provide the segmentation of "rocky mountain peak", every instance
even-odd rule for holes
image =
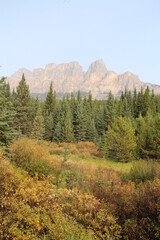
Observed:
[[[54,63],[49,63],[51,64],[47,64],[45,67],[45,71],[51,70],[56,68],[56,64]]]
[[[87,74],[88,75],[96,73],[96,74],[105,75],[107,73],[107,69],[105,65],[103,60],[101,59],[99,60],[97,60],[90,65],[88,69]]]
[[[145,89],[148,85],[152,91],[153,88],[155,92],[160,94],[160,86],[154,86],[156,85],[142,83],[137,76],[130,72],[126,72],[119,75],[113,71],[108,71],[103,61],[101,59],[92,63],[89,67],[87,72],[85,73],[79,63],[75,61],[69,63],[65,63],[57,65],[54,63],[47,64],[44,69],[42,68],[36,68],[32,72],[25,68],[21,68],[10,77],[6,79],[10,83],[11,89],[16,88],[16,87],[21,79],[24,72],[27,83],[29,85],[31,93],[44,93],[48,92],[49,87],[51,80],[53,84],[53,88],[58,92],[65,93],[75,92],[79,90],[87,93],[91,91],[94,98],[101,99],[106,99],[110,90],[116,96],[120,96],[121,92],[127,89],[133,92],[136,87],[138,91],[142,88],[141,87]]]

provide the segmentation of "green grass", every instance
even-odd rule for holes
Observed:
[[[114,170],[119,171],[123,173],[129,173],[130,170],[132,166],[132,162],[125,163],[117,162],[109,160],[102,158],[94,158],[88,157],[90,158],[86,158],[79,156],[71,155],[69,158],[69,160],[74,161],[84,162],[98,167],[109,167],[113,169]]]
[[[88,164],[95,168],[98,167],[107,167],[111,168],[116,171],[118,171],[122,173],[127,174],[129,173],[132,166],[132,162],[125,163],[119,162],[117,162],[110,160],[102,158],[94,157],[86,157],[78,155],[75,155],[69,154],[68,159],[67,161],[73,163],[77,162],[82,163],[86,163],[88,166]],[[63,154],[52,154],[53,159],[60,160],[58,161],[63,161]]]

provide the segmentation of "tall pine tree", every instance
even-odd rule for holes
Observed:
[[[22,78],[17,87],[16,92],[14,95],[14,105],[16,113],[15,119],[14,122],[14,126],[17,131],[20,131],[21,134],[29,136],[31,131],[31,118],[32,120],[31,111],[31,99],[29,89],[29,87],[27,86],[25,78],[23,73]]]
[[[40,140],[42,140],[44,135],[44,121],[42,113],[40,106],[38,106],[38,107],[34,121],[31,135],[32,137],[32,138]]]
[[[5,83],[5,79],[3,77],[0,81],[0,146],[6,145],[7,146],[12,140],[15,136],[15,132],[13,128],[13,123],[15,114],[11,100],[11,96],[10,92],[9,85]]]

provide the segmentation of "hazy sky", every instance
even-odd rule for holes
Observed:
[[[90,63],[98,59],[103,59],[108,70],[113,70],[119,73],[130,71],[139,76],[142,81],[160,84],[160,0],[0,0],[0,66],[0,76],[6,76],[12,74],[21,67],[25,67],[31,70],[35,68],[42,67],[49,63],[56,63],[56,64],[73,61],[78,61],[86,71]]]

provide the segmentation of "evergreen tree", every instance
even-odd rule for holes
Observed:
[[[106,111],[107,115],[105,119],[105,120],[107,124],[106,128],[107,126],[107,129],[109,125],[110,127],[113,122],[115,115],[115,111],[114,98],[113,94],[110,92],[107,100]]]
[[[97,143],[98,136],[97,131],[95,125],[94,119],[90,119],[88,123],[87,129],[86,140],[89,141],[96,143]]]
[[[42,114],[42,112],[40,106],[39,106],[37,110],[36,116],[34,120],[32,131],[32,135],[31,133],[32,138],[38,139],[39,140],[43,139],[44,131],[44,120]]]
[[[143,97],[143,105],[142,112],[142,116],[146,116],[147,113],[150,108],[150,91],[148,85],[147,88],[145,90]]]
[[[131,91],[129,91],[127,95],[127,99],[128,105],[130,109],[131,117],[134,115],[134,110],[133,103],[133,99]]]
[[[131,115],[131,109],[129,105],[126,96],[123,101],[122,115],[123,117],[127,117],[128,119],[131,118],[132,113]]]
[[[21,82],[20,80],[18,87],[17,85],[16,93],[14,93],[14,105],[16,113],[15,119],[14,122],[14,126],[16,130],[21,132],[24,135],[28,135],[29,137],[31,130],[31,99],[29,89],[29,87],[27,86],[25,78],[23,73],[22,77]]]
[[[154,158],[159,159],[160,161],[160,114],[159,114],[155,117],[153,127],[153,146],[152,144],[154,151]]]
[[[44,128],[45,126],[44,133],[44,139],[50,141],[54,140],[53,139],[53,117],[51,113],[50,115],[45,117],[44,122]]]
[[[146,150],[146,126],[145,121],[141,114],[140,114],[139,118],[137,118],[135,123],[136,129],[135,134],[136,132],[137,142],[137,151],[139,158],[143,158],[146,157],[145,148]]]
[[[36,116],[37,111],[40,106],[40,103],[38,97],[35,98],[37,99],[31,98],[31,116],[32,122],[33,122]]]
[[[80,102],[82,101],[82,99],[80,91],[78,91],[77,96],[77,101]]]
[[[90,90],[89,92],[88,98],[87,102],[88,100],[88,105],[90,109],[90,112],[92,112],[93,108],[93,103],[92,94]]]
[[[136,118],[140,115],[139,114],[137,107],[137,91],[138,90],[134,89],[133,100],[133,117]]]
[[[107,153],[107,149],[106,138],[106,134],[104,131],[103,133],[99,138],[97,144],[96,144],[98,147],[99,152],[102,157],[106,157]]]
[[[136,129],[137,143],[138,153],[140,158],[148,158],[152,156],[153,156],[153,133],[152,122],[152,118],[150,113],[149,111],[144,119],[140,114],[140,116],[137,120],[136,118]]]
[[[74,139],[73,128],[71,118],[71,114],[69,106],[67,106],[66,113],[65,112],[65,117],[64,126],[62,130],[63,138],[64,141],[67,142],[72,142]]]
[[[5,83],[5,79],[3,77],[0,81],[0,146],[6,145],[7,146],[12,140],[15,136],[15,133],[13,128],[13,124],[15,113],[13,109],[13,106],[11,101],[11,97],[9,85]]]
[[[119,116],[123,116],[124,114],[124,110],[123,101],[121,97],[117,104],[117,115]]]
[[[104,119],[107,119],[105,113],[104,107],[101,105],[97,110],[95,116],[95,125],[99,136],[102,136],[106,129],[106,123]]]
[[[62,142],[62,129],[61,124],[62,123],[58,122],[55,128],[52,139],[53,139],[54,142],[55,140],[58,144],[58,142]]]
[[[109,126],[106,136],[107,153],[108,157],[114,160],[123,162],[127,162],[133,159],[135,154],[136,145],[136,141],[134,133],[134,130],[130,122],[125,118],[119,117],[120,118],[116,118],[113,123],[112,126]]]
[[[56,102],[56,94],[55,90],[53,95],[53,90],[52,81],[50,85],[49,91],[46,98],[44,108],[45,115],[48,116],[52,113],[53,113],[53,109],[55,108]]]
[[[150,99],[150,107],[152,115],[153,116],[157,115],[156,114],[156,99],[153,89],[152,92]]]
[[[159,113],[160,113],[160,95],[157,95],[155,99],[156,108],[156,112]]]
[[[79,141],[85,141],[86,139],[87,122],[87,117],[85,111],[84,113],[83,102],[81,101],[79,101],[76,108],[74,119],[74,135],[76,140]]]
[[[145,119],[144,117],[145,121],[145,128],[146,126],[145,132],[146,136],[145,147],[144,152],[146,156],[146,157],[151,158],[153,158],[154,155],[153,150],[153,120],[150,109],[147,113]]]
[[[136,112],[136,117],[138,117],[141,113],[142,115],[143,107],[143,99],[144,101],[143,96],[143,89],[142,87],[140,92],[138,92],[137,101],[137,109],[135,110]]]
[[[55,129],[57,125],[57,123],[62,121],[62,114],[61,103],[62,102],[58,101],[53,111],[53,134],[54,134]]]

